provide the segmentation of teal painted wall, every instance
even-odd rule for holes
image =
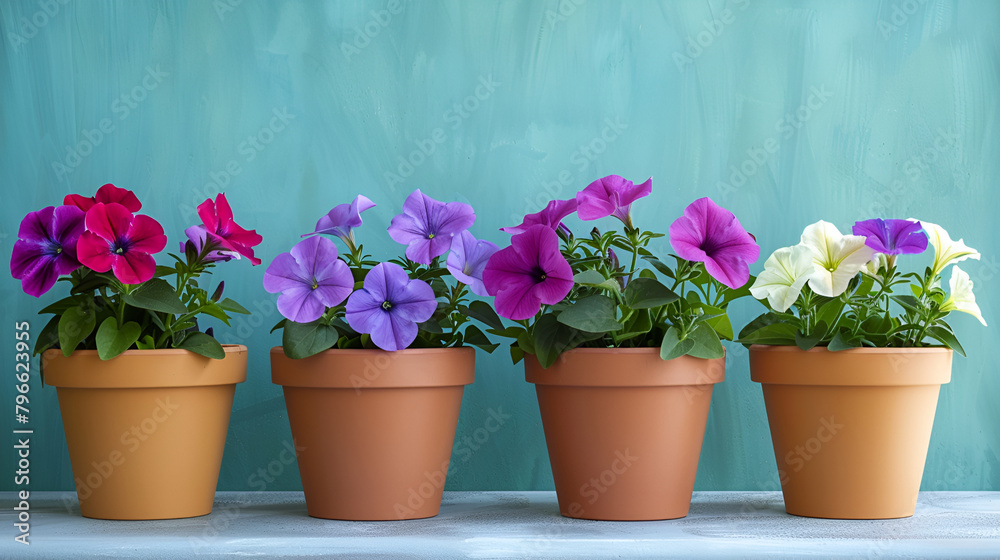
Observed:
[[[635,208],[638,224],[663,231],[691,200],[706,194],[733,210],[761,242],[764,254],[795,241],[804,226],[823,217],[846,230],[857,218],[912,216],[941,224],[984,254],[983,262],[968,264],[989,329],[964,316],[953,321],[971,357],[955,361],[953,381],[942,389],[923,485],[928,490],[1000,490],[1000,382],[994,353],[1000,345],[1000,234],[997,184],[1000,166],[1000,4],[992,1],[813,1],[609,2],[590,0],[479,2],[266,2],[227,0],[193,2],[3,1],[0,10],[0,248],[9,256],[21,216],[74,192],[90,193],[107,181],[133,189],[177,245],[198,201],[225,189],[241,224],[259,229],[266,239],[258,254],[267,262],[294,243],[329,208],[362,192],[377,202],[359,233],[378,258],[399,253],[384,231],[408,191],[418,187],[438,199],[470,201],[479,211],[475,234],[505,243],[500,227],[609,173],[654,181],[653,195]],[[552,484],[534,392],[502,351],[493,357],[480,354],[476,380],[464,399],[450,489],[550,489]],[[249,378],[237,391],[219,489],[299,489],[297,469],[278,460],[290,435],[280,389],[270,383],[267,350],[281,340],[267,331],[278,319],[273,300],[260,286],[264,269],[240,261],[218,269],[230,295],[257,312],[220,336],[251,347]],[[731,345],[727,380],[715,392],[697,483],[698,489],[778,489],[760,389],[749,380],[746,351]],[[72,479],[54,390],[36,382],[31,393],[33,489],[72,489]],[[40,302],[21,293],[17,281],[2,279],[4,371],[11,372],[14,320],[30,320],[38,333]],[[13,379],[0,383],[0,427],[13,425]],[[481,441],[491,409],[510,416],[502,428]],[[755,301],[736,304],[733,323],[742,324],[760,311]],[[0,469],[14,469],[11,445],[2,445]],[[3,475],[0,490],[12,488],[12,477]],[[269,482],[255,473],[270,466]]]

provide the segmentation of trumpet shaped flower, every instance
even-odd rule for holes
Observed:
[[[932,276],[939,275],[950,263],[957,263],[969,259],[979,260],[981,256],[979,252],[965,245],[964,240],[960,239],[956,241],[952,240],[949,234],[940,225],[922,221],[920,223],[928,235],[930,244],[935,248],[935,254],[932,269]],[[917,221],[911,218],[910,221]]]
[[[294,245],[290,252],[279,254],[264,272],[263,287],[270,293],[281,293],[277,301],[277,308],[285,318],[300,323],[307,323],[320,318],[328,307],[333,307],[344,301],[352,292],[354,285],[353,275],[346,263],[339,259],[336,245],[332,240],[322,237],[310,237]]]
[[[809,248],[813,255],[814,270],[808,282],[811,289],[819,295],[829,297],[838,297],[846,290],[851,279],[872,260],[875,250],[868,246],[864,236],[844,235],[832,224],[821,220],[807,227],[801,237],[801,244]]]
[[[893,256],[903,254],[919,254],[926,250],[928,243],[928,236],[922,230],[921,222],[917,221],[894,219],[887,220],[879,219],[871,219],[863,221],[856,222],[852,229],[852,234],[866,237],[866,244],[878,253]]]
[[[80,237],[77,246],[77,256],[81,264],[97,272],[113,271],[114,276],[124,284],[139,284],[153,277],[156,265],[152,254],[159,252],[165,247],[167,239],[161,225],[151,217],[143,215],[135,215],[119,203],[97,203],[87,211],[85,220],[86,230]]]
[[[253,230],[246,230],[237,224],[233,218],[233,213],[224,193],[219,193],[214,202],[209,198],[197,207],[197,211],[204,224],[197,226],[193,226],[184,231],[195,246],[207,242],[223,254],[247,257],[253,265],[260,265],[262,261],[254,256],[253,247],[262,242],[262,237]]]
[[[758,299],[766,298],[773,309],[780,312],[785,312],[797,299],[806,283],[814,272],[814,267],[812,251],[804,245],[799,245],[781,248],[775,251],[765,262],[764,269],[759,275],[750,289],[751,294]]]
[[[978,319],[983,326],[988,326],[976,301],[973,291],[974,284],[968,274],[956,265],[953,269],[951,278],[949,284],[951,293],[939,309],[944,312],[958,311],[970,314]]]
[[[343,240],[349,247],[354,245],[353,228],[360,227],[363,223],[360,213],[377,205],[360,193],[351,203],[337,205],[324,216],[319,219],[313,232],[301,236],[305,237],[320,234],[327,234],[336,236]]]
[[[139,211],[142,207],[141,203],[132,191],[125,189],[119,188],[110,183],[104,185],[99,189],[94,197],[85,197],[81,195],[72,194],[68,195],[64,198],[64,205],[72,205],[77,207],[85,212],[98,203],[117,203],[122,205],[130,211],[134,213]]]
[[[575,198],[567,200],[553,200],[548,203],[545,208],[536,213],[526,215],[520,225],[501,228],[501,231],[512,234],[519,234],[524,232],[533,225],[541,224],[556,230],[561,226],[562,220],[577,210],[578,206],[578,202]]]
[[[383,350],[394,351],[407,348],[415,339],[419,329],[418,324],[430,320],[438,306],[432,287],[422,280],[410,279],[402,267],[393,263],[380,263],[371,269],[366,276],[363,288],[350,295],[346,307],[346,322],[357,332],[370,334],[372,342]]]
[[[609,216],[613,216],[621,221],[628,227],[632,227],[630,212],[631,205],[635,200],[651,195],[651,178],[638,186],[618,175],[611,175],[592,182],[576,195],[578,216],[585,221],[590,221]]]
[[[391,238],[397,242],[408,245],[405,253],[407,258],[418,263],[428,265],[434,258],[444,254],[450,249],[454,237],[474,224],[476,217],[471,205],[459,202],[443,203],[425,195],[418,189],[408,196],[403,206],[403,213],[394,217],[388,229]]]
[[[14,245],[11,261],[11,271],[13,278],[21,280],[24,292],[37,298],[52,288],[60,275],[71,273],[80,267],[76,249],[79,238],[84,231],[85,213],[77,207],[68,205],[57,207],[49,207],[27,214],[20,224],[18,239]]]
[[[467,229],[453,240],[450,252],[445,266],[457,280],[469,286],[472,292],[482,297],[489,296],[483,283],[483,272],[489,259],[500,248],[495,244],[486,240],[477,240]]]
[[[527,319],[538,313],[542,304],[554,304],[560,302],[571,290],[574,284],[572,268],[559,250],[559,239],[554,230],[544,225],[536,224],[523,233],[513,236],[509,247],[500,250],[492,255],[483,272],[484,285],[489,295],[496,297],[495,304],[498,314],[513,320]]]
[[[693,202],[684,210],[684,214],[672,223],[669,229],[671,245],[680,257],[692,262],[703,262],[708,273],[717,280],[732,289],[737,289],[746,284],[749,278],[749,265],[759,258],[760,248],[750,234],[744,230],[739,221],[731,212],[719,206],[707,196]]]

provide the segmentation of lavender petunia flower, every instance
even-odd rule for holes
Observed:
[[[10,265],[13,278],[21,280],[23,291],[30,295],[38,297],[51,289],[60,275],[71,273],[81,266],[76,253],[76,246],[79,238],[84,231],[85,213],[76,206],[65,205],[58,207],[47,207],[28,214],[21,222],[18,235],[19,239],[15,242]]]
[[[585,221],[589,221],[605,217],[609,215],[619,219],[628,227],[632,227],[630,212],[631,205],[635,200],[648,196],[651,192],[651,178],[639,185],[635,185],[630,181],[616,175],[611,175],[593,182],[575,195],[578,202],[577,212],[580,218]]]
[[[471,227],[477,217],[470,205],[458,202],[444,203],[426,196],[418,189],[408,196],[403,206],[403,213],[394,217],[388,231],[393,240],[407,245],[406,257],[418,263],[429,265],[434,258],[444,254],[450,249],[454,236]]]
[[[879,253],[889,255],[912,254],[924,253],[928,245],[928,235],[923,232],[923,228],[920,222],[898,219],[871,219],[856,222],[852,229],[852,234],[866,237],[866,245]]]
[[[363,223],[360,213],[377,205],[363,195],[359,194],[351,203],[337,205],[324,216],[319,219],[313,232],[302,235],[304,237],[320,234],[334,235],[341,239],[350,247],[354,246],[353,228],[360,227]]]
[[[353,275],[346,263],[339,259],[336,246],[332,240],[321,237],[311,237],[296,244],[289,253],[283,253],[277,256],[265,272],[263,286],[270,293],[282,292],[277,301],[278,311],[287,319],[300,323],[307,323],[320,318],[328,308],[339,304],[350,295],[354,285]]]
[[[567,200],[553,200],[548,203],[544,209],[536,213],[526,215],[520,225],[500,228],[501,231],[512,234],[519,234],[525,232],[531,225],[541,224],[554,229],[559,229],[562,225],[562,220],[571,214],[577,211],[578,203],[575,198]]]
[[[495,253],[487,263],[483,275],[485,287],[490,295],[496,296],[495,304],[498,314],[513,320],[527,319],[538,313],[542,303],[551,305],[560,302],[570,291],[574,285],[572,268],[559,250],[559,240],[556,233],[547,226],[536,224],[525,232],[512,237],[510,246]]]
[[[477,240],[469,231],[464,231],[454,238],[446,264],[447,268],[455,278],[469,286],[473,293],[485,297],[489,295],[486,290],[482,278],[484,269],[489,259],[499,248],[496,244],[485,240]]]
[[[419,329],[417,325],[430,319],[438,306],[432,288],[424,281],[410,279],[403,268],[393,263],[380,263],[370,270],[365,279],[363,288],[354,292],[348,300],[346,307],[346,321],[357,332],[370,334],[372,341],[383,350],[393,351],[407,348],[415,339]]]
[[[730,288],[737,289],[746,284],[749,279],[749,265],[759,258],[760,248],[750,234],[744,230],[739,221],[732,213],[716,204],[710,198],[706,197],[695,201],[684,210],[684,215],[677,219],[669,228],[670,242],[678,256],[689,261],[703,262],[709,275]]]

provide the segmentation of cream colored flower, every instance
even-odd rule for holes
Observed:
[[[846,290],[851,279],[870,262],[876,251],[866,245],[865,236],[844,235],[832,224],[821,220],[807,227],[802,234],[801,243],[811,250],[814,263],[814,271],[808,282],[811,289],[818,294],[827,297],[838,297]]]
[[[814,271],[812,252],[808,247],[800,244],[792,247],[786,247],[776,250],[767,260],[764,265],[764,269],[756,279],[750,291],[753,296],[758,299],[766,298],[773,309],[782,312],[786,311],[797,299],[803,287]]]
[[[965,245],[963,238],[956,241],[952,240],[949,234],[939,225],[919,220],[929,239],[930,244],[936,249],[932,269],[932,275],[939,275],[948,264],[960,262],[967,259],[979,260],[981,256],[979,252]],[[911,217],[910,221],[918,221]]]
[[[953,311],[958,311],[970,314],[977,318],[984,326],[988,326],[982,315],[973,292],[974,283],[971,281],[970,276],[956,265],[953,269],[952,275],[949,283],[951,293],[949,297],[942,305],[940,310],[948,312]]]

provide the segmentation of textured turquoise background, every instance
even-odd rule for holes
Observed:
[[[633,209],[640,225],[663,232],[693,199],[707,195],[733,210],[761,242],[764,254],[795,241],[804,226],[823,217],[846,231],[857,218],[912,216],[941,224],[984,254],[983,260],[962,265],[973,277],[988,329],[964,314],[952,320],[971,357],[955,359],[953,381],[942,389],[924,480],[927,490],[1000,490],[1000,384],[995,353],[1000,344],[1000,234],[997,180],[1000,175],[1000,4],[993,1],[860,1],[600,2],[591,0],[480,2],[264,2],[229,0],[189,2],[3,1],[0,10],[0,244],[9,256],[22,215],[74,193],[92,194],[105,181],[133,189],[168,232],[172,249],[194,219],[194,205],[224,189],[241,224],[262,232],[265,263],[292,245],[328,209],[362,192],[377,202],[359,236],[378,258],[400,252],[384,231],[407,193],[418,187],[438,199],[467,201],[479,211],[474,233],[502,244],[508,237],[497,230],[556,197],[567,198],[596,177],[616,173],[639,181],[654,176],[654,194]],[[466,391],[449,489],[550,489],[552,482],[533,390],[503,352],[478,356],[477,382]],[[218,334],[251,348],[249,379],[237,392],[219,489],[299,489],[297,469],[278,460],[290,435],[280,389],[269,382],[268,349],[281,340],[267,331],[278,319],[273,297],[260,288],[264,269],[242,261],[220,268],[229,295],[257,312]],[[760,388],[749,380],[746,351],[730,345],[728,379],[715,391],[697,483],[699,489],[778,489]],[[72,478],[54,390],[35,382],[31,393],[32,489],[72,489]],[[31,320],[35,333],[45,323],[34,314],[55,292],[36,302],[9,279],[0,282],[4,322],[3,365],[12,374],[13,321]],[[0,428],[13,425],[13,378],[0,383]],[[491,409],[511,416],[500,429],[482,441]],[[738,326],[760,310],[749,300],[732,309]],[[0,446],[0,471],[13,473],[11,445]],[[12,476],[1,475],[0,490],[12,489]]]

